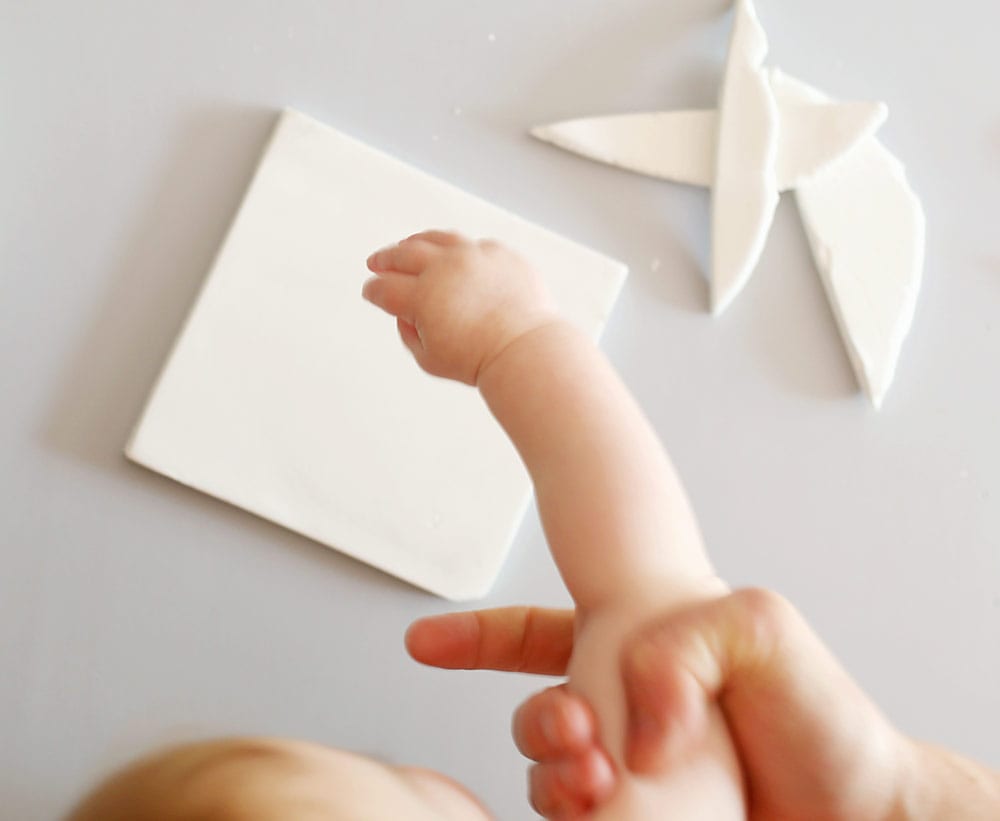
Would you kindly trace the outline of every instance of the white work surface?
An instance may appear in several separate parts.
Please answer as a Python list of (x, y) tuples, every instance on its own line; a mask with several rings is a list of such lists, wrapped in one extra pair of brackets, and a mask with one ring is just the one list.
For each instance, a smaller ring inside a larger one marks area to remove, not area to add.
[[(1000, 766), (1000, 510), (1000, 57), (994, 41), (1000, 9), (989, 0), (899, 4), (758, 2), (775, 64), (842, 99), (882, 99), (891, 107), (882, 140), (905, 162), (928, 216), (927, 269), (915, 324), (883, 411), (877, 415), (859, 393), (792, 203), (783, 201), (758, 272), (720, 321), (707, 314), (708, 194), (587, 162), (527, 138), (529, 126), (572, 116), (714, 105), (730, 25), (721, 0), (560, 0), (548, 3), (420, 2), (70, 2), (0, 0), (0, 283), (0, 818), (49, 819), (61, 812), (103, 769), (161, 742), (214, 734), (259, 733), (299, 736), (442, 770), (470, 786), (501, 819), (525, 818), (524, 765), (508, 738), (509, 715), (519, 700), (548, 680), (424, 670), (404, 656), (401, 636), (411, 619), (448, 608), (443, 602), (343, 556), (127, 462), (121, 450), (225, 232), (280, 107), (295, 107), (454, 184), (630, 265), (632, 273), (604, 336), (605, 348), (667, 442), (692, 495), (713, 557), (731, 583), (773, 586), (795, 601), (856, 677), (900, 727)], [(567, 602), (531, 511), (487, 605)]]

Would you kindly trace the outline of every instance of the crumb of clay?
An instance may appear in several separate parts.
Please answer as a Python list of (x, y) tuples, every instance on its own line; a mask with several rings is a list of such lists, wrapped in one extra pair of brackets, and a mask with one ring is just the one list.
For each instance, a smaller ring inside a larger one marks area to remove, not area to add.
[(455, 105), (452, 110), (453, 115), (457, 117), (462, 115), (462, 107)]
[(658, 271), (661, 266), (661, 260), (658, 258), (654, 258), (650, 263), (650, 270), (654, 272)]
[(491, 33), (487, 35), (487, 40), (492, 43), (492, 42), (496, 42), (496, 35), (493, 33)]

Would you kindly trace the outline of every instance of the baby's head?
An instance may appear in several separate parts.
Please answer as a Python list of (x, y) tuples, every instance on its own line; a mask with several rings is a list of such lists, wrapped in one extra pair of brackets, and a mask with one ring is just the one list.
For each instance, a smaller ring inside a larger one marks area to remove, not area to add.
[(105, 781), (72, 812), (68, 821), (258, 821), (301, 820), (387, 821), (391, 819), (466, 821), (486, 821), (490, 817), (480, 803), (457, 783), (433, 771), (385, 765), (360, 755), (303, 742), (269, 739), (235, 739), (192, 744), (168, 749), (134, 763)]

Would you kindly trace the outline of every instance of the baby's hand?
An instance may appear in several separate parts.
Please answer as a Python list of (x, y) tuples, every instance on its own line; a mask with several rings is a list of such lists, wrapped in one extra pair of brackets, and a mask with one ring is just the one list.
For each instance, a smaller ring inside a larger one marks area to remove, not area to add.
[(537, 273), (516, 254), (492, 241), (472, 241), (452, 233), (429, 231), (411, 236), (398, 244), (373, 253), (366, 264), (376, 276), (365, 283), (362, 296), (396, 318), (400, 335), (420, 365), (427, 373), (475, 385), (483, 368), (517, 338), (556, 319), (556, 314)]

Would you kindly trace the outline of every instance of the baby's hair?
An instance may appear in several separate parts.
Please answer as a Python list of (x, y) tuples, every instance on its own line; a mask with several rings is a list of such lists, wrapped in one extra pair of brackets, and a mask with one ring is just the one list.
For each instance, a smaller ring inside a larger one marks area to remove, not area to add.
[(266, 739), (250, 739), (217, 740), (173, 746), (153, 753), (111, 775), (83, 800), (69, 815), (67, 821), (220, 821), (245, 821), (252, 818), (273, 817), (266, 806), (260, 806), (260, 794), (247, 795), (241, 787), (250, 783), (254, 775), (259, 775), (261, 765), (269, 772), (282, 771), (293, 776), (302, 769), (302, 762), (280, 746)]

